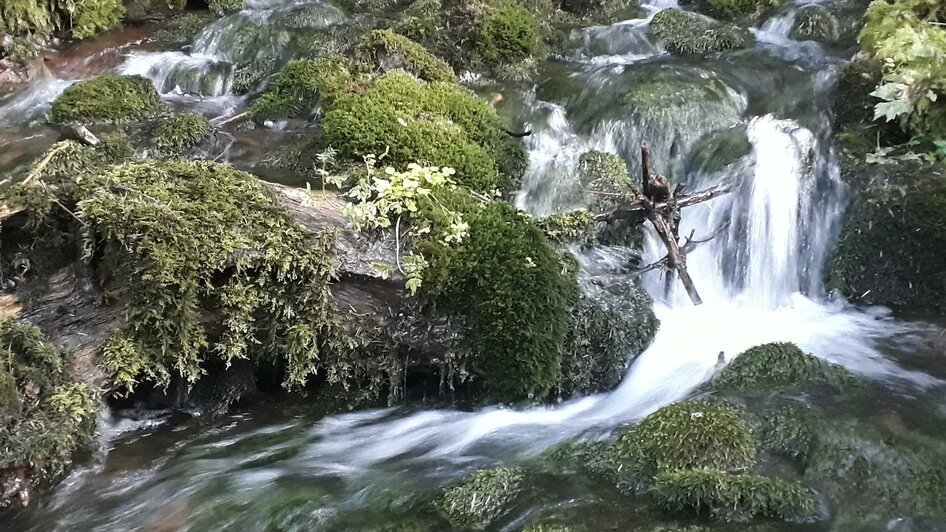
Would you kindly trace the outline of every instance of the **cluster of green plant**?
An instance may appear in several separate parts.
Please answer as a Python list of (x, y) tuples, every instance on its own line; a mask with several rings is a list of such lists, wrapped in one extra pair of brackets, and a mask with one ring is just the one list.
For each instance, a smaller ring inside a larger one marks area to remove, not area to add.
[(536, 56), (541, 52), (542, 46), (536, 21), (533, 15), (521, 5), (513, 0), (498, 0), (494, 3), (484, 5), (485, 14), (479, 22), (475, 31), (474, 51), (485, 64), (517, 63)]
[(487, 192), (508, 187), (517, 180), (524, 168), (525, 152), (520, 142), (503, 134), (502, 122), (496, 111), (469, 91), (454, 84), (440, 82), (430, 83), (420, 81), (404, 72), (392, 71), (374, 79), (364, 90), (340, 96), (328, 109), (322, 123), (322, 142), (337, 149), (343, 157), (353, 158), (372, 153), (386, 153), (390, 164), (402, 166), (414, 162), (455, 168), (457, 183), (475, 190)]
[(201, 115), (189, 113), (182, 113), (171, 115), (160, 120), (152, 140), (154, 147), (161, 153), (168, 156), (177, 156), (199, 145), (210, 137), (213, 131), (213, 127), (207, 118)]
[(16, 35), (30, 34), (35, 32), (44, 33), (63, 32), (76, 39), (86, 39), (119, 26), (125, 11), (122, 0), (4, 0), (0, 5), (0, 33), (10, 33)]
[(330, 105), (356, 82), (353, 67), (346, 58), (338, 56), (329, 56), (320, 59), (290, 61), (271, 82), (264, 93), (253, 103), (251, 110), (254, 120), (259, 121), (282, 118), (305, 118), (311, 115), (317, 107)]
[(74, 120), (86, 122), (100, 122), (105, 121), (118, 122), (144, 118), (158, 112), (160, 99), (158, 93), (149, 79), (139, 76), (123, 76), (107, 74), (79, 82), (69, 87), (53, 102), (49, 119), (57, 124)]
[(575, 243), (585, 245), (589, 245), (595, 242), (598, 230), (598, 224), (590, 212), (583, 209), (559, 213), (537, 220), (537, 224), (551, 241), (561, 244), (570, 244)]
[[(68, 357), (65, 352), (53, 345), (36, 326), (10, 318), (0, 318), (0, 479), (12, 469), (25, 469), (29, 477), (40, 477), (60, 473), (76, 451), (89, 443), (95, 434), (98, 393), (95, 389), (77, 382), (71, 377)], [(3, 498), (17, 494), (0, 492), (0, 507), (4, 504)]]
[(500, 468), (489, 470), (482, 470), (450, 487), (446, 488), (435, 504), (440, 513), (454, 528), (483, 528), (505, 514), (522, 492), (525, 476), (522, 470), (515, 468)]
[(932, 0), (875, 0), (869, 6), (864, 27), (860, 35), (862, 48), (883, 63), (883, 79), (872, 95), (882, 100), (875, 108), (875, 119), (883, 118), (888, 121), (896, 120), (910, 133), (931, 140), (946, 139), (946, 105), (942, 100), (946, 93), (946, 7)]
[(748, 30), (735, 26), (710, 20), (698, 14), (677, 9), (666, 9), (656, 14), (651, 21), (650, 30), (664, 45), (668, 52), (675, 54), (706, 54), (744, 48), (752, 44), (754, 40)]
[[(578, 184), (581, 190), (577, 192), (583, 196), (583, 204), (594, 214), (605, 214), (626, 206), (636, 199), (635, 188), (639, 188), (629, 174), (626, 163), (618, 155), (593, 150), (580, 155), (577, 170)], [(604, 224), (598, 224), (594, 238), (601, 244), (639, 248), (643, 242), (643, 233), (639, 222), (632, 220), (617, 220)]]
[(792, 343), (770, 343), (751, 348), (737, 356), (712, 382), (715, 390), (734, 390), (747, 392), (758, 391), (772, 391), (787, 388), (798, 388), (803, 386), (826, 385), (843, 390), (853, 389), (860, 385), (860, 380), (843, 367), (826, 362), (804, 352)]
[(659, 473), (655, 479), (653, 495), (661, 506), (672, 511), (694, 510), (698, 513), (705, 512), (720, 519), (739, 522), (756, 517), (764, 517), (788, 520), (799, 520), (813, 517), (818, 505), (810, 491), (799, 484), (778, 479), (748, 474), (731, 475), (725, 472), (712, 470), (691, 470)]
[(457, 79), (451, 67), (442, 60), (434, 56), (422, 46), (408, 38), (389, 29), (372, 31), (359, 42), (355, 49), (355, 59), (371, 66), (373, 70), (382, 72), (397, 69), (402, 69), (422, 80), (430, 82), (437, 82), (456, 83)]
[(765, 9), (779, 5), (781, 0), (706, 0), (708, 13), (714, 17), (723, 20), (729, 20), (740, 21), (754, 18), (761, 14)]

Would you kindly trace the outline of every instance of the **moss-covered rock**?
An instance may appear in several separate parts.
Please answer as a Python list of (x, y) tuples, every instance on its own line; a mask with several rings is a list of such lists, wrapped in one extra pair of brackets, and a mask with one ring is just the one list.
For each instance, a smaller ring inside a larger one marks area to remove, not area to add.
[(734, 21), (749, 21), (755, 18), (768, 8), (778, 5), (781, 0), (705, 0), (705, 7), (708, 14), (721, 20)]
[[(636, 196), (633, 190), (638, 186), (630, 176), (625, 162), (618, 155), (597, 151), (589, 151), (580, 156), (577, 171), (577, 182), (583, 196), (583, 203), (592, 213), (602, 214), (611, 212), (634, 201)], [(640, 223), (630, 220), (619, 220), (614, 222), (599, 225), (596, 238), (599, 243), (605, 245), (618, 245), (639, 248), (643, 242), (643, 234)]]
[[(827, 286), (861, 303), (931, 310), (946, 309), (946, 255), (940, 252), (946, 245), (946, 172), (940, 164), (900, 163), (866, 169), (860, 168), (846, 178), (860, 185), (861, 190), (848, 209), (840, 234), (826, 269)], [(877, 174), (869, 179), (871, 171)]]
[(806, 460), (814, 443), (819, 425), (814, 414), (801, 406), (791, 405), (784, 405), (763, 414), (758, 432), (759, 441), (762, 448), (774, 453), (801, 461)]
[(559, 4), (561, 9), (581, 19), (604, 24), (641, 17), (640, 3), (635, 0), (562, 0)]
[(705, 400), (680, 402), (663, 408), (649, 416), (639, 424), (630, 428), (621, 435), (616, 450), (617, 456), (622, 462), (627, 472), (637, 479), (638, 486), (647, 486), (658, 473), (697, 469), (709, 469), (730, 472), (744, 472), (753, 466), (755, 461), (756, 445), (750, 428), (742, 416), (742, 410), (725, 403)]
[(218, 16), (222, 16), (238, 12), (244, 8), (244, 0), (208, 0), (208, 6), (211, 12)]
[[(216, 18), (211, 14), (206, 12), (187, 12), (175, 16), (159, 24), (149, 39), (163, 49), (173, 49), (180, 48), (191, 43), (195, 36)], [(165, 0), (154, 0), (160, 4), (165, 4)]]
[(144, 118), (158, 112), (160, 97), (149, 79), (139, 76), (120, 76), (107, 74), (76, 83), (65, 90), (52, 105), (50, 119), (54, 122), (60, 123), (74, 120), (86, 122), (101, 122), (105, 121), (118, 122)]
[(182, 14), (187, 4), (186, 0), (125, 0), (125, 22), (135, 24), (165, 21), (169, 19), (184, 17), (189, 16)]
[(712, 470), (695, 470), (658, 473), (651, 494), (658, 504), (671, 511), (694, 511), (698, 513), (706, 513), (724, 520), (742, 522), (750, 518), (764, 517), (787, 520), (799, 520), (811, 518), (817, 509), (817, 501), (809, 490), (797, 483), (792, 483), (779, 479), (747, 474), (732, 475), (725, 472)]
[(318, 59), (290, 61), (269, 85), (266, 90), (253, 104), (251, 111), (254, 120), (261, 121), (282, 118), (306, 118), (312, 115), (318, 107), (330, 105), (351, 86), (356, 83), (356, 76), (349, 61), (338, 55)]
[(406, 37), (398, 34), (389, 29), (372, 31), (358, 44), (355, 50), (355, 58), (371, 66), (373, 70), (383, 72), (398, 69), (402, 69), (422, 80), (430, 82), (438, 82), (456, 83), (457, 79), (451, 67), (439, 58), (435, 57), (422, 46)]
[(537, 224), (550, 241), (560, 244), (574, 244), (589, 245), (597, 242), (598, 225), (593, 216), (589, 211), (582, 209), (555, 214), (537, 220)]
[(667, 51), (673, 54), (707, 54), (749, 47), (754, 41), (752, 35), (745, 29), (711, 20), (695, 13), (674, 9), (667, 9), (656, 14), (651, 21), (650, 30), (663, 44)]
[[(96, 413), (98, 409), (97, 390), (75, 381), (70, 375), (69, 360), (65, 352), (50, 343), (37, 327), (11, 318), (1, 318), (0, 323), (0, 399), (0, 499), (0, 507), (8, 501), (3, 499), (29, 492), (29, 485), (40, 479), (59, 474), (71, 460), (73, 454), (91, 441), (96, 429)], [(26, 470), (26, 485), (7, 484), (7, 473), (15, 469)]]
[(363, 91), (341, 96), (327, 112), (322, 123), (322, 142), (339, 150), (343, 156), (359, 160), (365, 154), (387, 154), (386, 163), (400, 166), (423, 160), (435, 166), (447, 166), (456, 169), (456, 181), (475, 190), (484, 191), (507, 188), (518, 179), (523, 169), (524, 149), (519, 141), (503, 134), (501, 119), (491, 107), (470, 92), (453, 84), (422, 82), (403, 72), (395, 71), (382, 75)]
[(648, 346), (656, 334), (659, 324), (653, 310), (653, 301), (636, 280), (630, 280), (625, 282), (615, 283), (602, 287), (588, 286), (573, 314), (573, 324), (566, 341), (560, 381), (557, 386), (559, 393), (565, 396), (574, 396), (610, 390), (620, 383), (630, 362)]
[(747, 392), (765, 392), (788, 388), (799, 388), (807, 386), (826, 386), (843, 390), (855, 388), (859, 385), (860, 381), (843, 367), (829, 363), (805, 353), (792, 343), (772, 343), (751, 348), (737, 356), (713, 381), (713, 388), (719, 390), (731, 390)]
[(174, 114), (160, 120), (154, 134), (153, 145), (160, 153), (166, 156), (178, 156), (208, 140), (213, 132), (213, 127), (207, 118), (201, 115), (188, 113)]
[(485, 15), (479, 20), (475, 30), (474, 52), (483, 63), (488, 65), (513, 64), (535, 57), (541, 52), (542, 46), (535, 17), (521, 5), (512, 0), (499, 0), (484, 5)]
[(501, 468), (481, 471), (451, 487), (447, 488), (435, 504), (441, 514), (453, 527), (481, 529), (503, 516), (522, 493), (525, 476), (522, 470), (514, 468)]
[(790, 35), (793, 39), (802, 40), (812, 40), (828, 44), (836, 43), (840, 37), (841, 30), (838, 18), (825, 7), (817, 4), (812, 4), (800, 9), (796, 16)]

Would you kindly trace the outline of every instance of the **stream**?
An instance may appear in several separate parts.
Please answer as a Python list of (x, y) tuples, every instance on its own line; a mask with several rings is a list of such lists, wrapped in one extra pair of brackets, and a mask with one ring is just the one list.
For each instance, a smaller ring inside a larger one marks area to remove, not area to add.
[[(482, 468), (518, 464), (557, 443), (580, 435), (603, 436), (689, 394), (713, 376), (720, 351), (729, 359), (751, 346), (784, 340), (884, 385), (885, 395), (870, 400), (946, 439), (945, 372), (936, 359), (946, 341), (937, 323), (898, 318), (885, 308), (858, 308), (825, 292), (820, 272), (837, 235), (848, 196), (835, 155), (830, 109), (838, 70), (850, 52), (788, 37), (795, 11), (806, 2), (788, 3), (754, 31), (758, 43), (747, 50), (701, 59), (670, 56), (645, 31), (653, 12), (676, 6), (675, 0), (659, 0), (646, 7), (647, 18), (575, 31), (561, 54), (542, 64), (538, 83), (482, 88), (505, 95), (498, 110), (517, 126), (534, 132), (525, 140), (531, 160), (515, 204), (538, 216), (575, 208), (571, 181), (580, 154), (592, 149), (619, 154), (639, 173), (637, 145), (648, 143), (661, 172), (697, 191), (726, 181), (736, 183), (735, 193), (683, 210), (681, 235), (716, 236), (688, 256), (689, 269), (705, 303), (694, 308), (680, 285), (668, 296), (660, 273), (644, 274), (644, 285), (654, 298), (661, 327), (652, 345), (629, 367), (622, 383), (612, 392), (527, 410), (488, 407), (473, 411), (400, 407), (324, 416), (298, 397), (273, 404), (248, 405), (216, 419), (141, 410), (103, 419), (99, 446), (44, 498), (0, 525), (2, 530), (384, 530), (392, 516), (426, 519), (415, 502), (452, 480)], [(51, 77), (0, 98), (0, 171), (27, 163), (57, 139), (42, 121), (50, 102), (75, 80), (104, 71), (145, 75), (172, 105), (223, 120), (242, 111), (248, 99), (233, 94), (235, 54), (246, 53), (246, 25), (256, 25), (254, 51), (285, 57), (292, 34), (287, 14), (303, 11), (307, 30), (321, 31), (350, 22), (351, 17), (327, 2), (253, 0), (244, 11), (215, 21), (196, 37), (188, 53), (146, 49), (134, 32), (53, 67)], [(560, 485), (512, 512), (496, 530), (518, 530), (531, 515), (584, 511), (592, 529), (634, 530), (655, 521), (652, 515), (592, 486)], [(646, 82), (664, 84), (701, 97), (635, 109), (621, 104), (630, 87)], [(611, 272), (629, 252), (621, 247), (575, 250), (585, 276)], [(666, 252), (656, 235), (648, 230), (641, 262), (657, 261)], [(238, 166), (251, 166), (257, 151), (232, 149), (228, 160)], [(770, 530), (829, 530), (830, 522), (774, 525)], [(596, 500), (595, 512), (577, 501)]]

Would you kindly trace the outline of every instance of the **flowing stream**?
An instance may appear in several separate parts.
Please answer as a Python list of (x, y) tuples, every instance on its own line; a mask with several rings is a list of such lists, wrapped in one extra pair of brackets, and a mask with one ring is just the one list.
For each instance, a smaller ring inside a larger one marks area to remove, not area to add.
[[(570, 52), (543, 65), (540, 83), (526, 90), (502, 88), (517, 95), (502, 111), (535, 131), (526, 140), (532, 160), (516, 203), (539, 216), (575, 207), (571, 180), (580, 154), (592, 149), (621, 154), (633, 173), (639, 170), (637, 145), (648, 142), (662, 171), (695, 191), (726, 181), (736, 183), (735, 193), (683, 210), (681, 235), (716, 236), (688, 256), (690, 271), (706, 304), (694, 308), (680, 286), (665, 295), (662, 274), (648, 273), (642, 281), (655, 299), (661, 326), (654, 342), (631, 366), (615, 391), (559, 404), (519, 410), (488, 406), (478, 411), (385, 409), (321, 417), (303, 402), (253, 406), (218, 420), (182, 419), (151, 413), (106, 420), (100, 451), (70, 475), (40, 507), (22, 513), (21, 528), (40, 530), (306, 529), (375, 530), (355, 524), (379, 507), (391, 508), (477, 468), (514, 463), (573, 436), (606, 434), (686, 396), (713, 375), (720, 351), (729, 359), (755, 344), (789, 340), (814, 354), (888, 385), (893, 396), (919, 396), (939, 388), (943, 382), (913, 357), (937, 329), (927, 323), (900, 321), (883, 309), (857, 309), (823, 292), (820, 271), (836, 236), (846, 199), (832, 143), (829, 106), (840, 58), (816, 43), (792, 41), (788, 35), (795, 9), (791, 6), (754, 31), (760, 42), (751, 50), (697, 61), (669, 56), (646, 36), (648, 18), (575, 32), (569, 40)], [(132, 51), (115, 69), (149, 76), (166, 98), (216, 116), (232, 114), (244, 101), (232, 94), (233, 63), (244, 50), (232, 42), (249, 24), (268, 29), (254, 34), (279, 55), (290, 39), (285, 12), (307, 9), (305, 27), (318, 30), (346, 23), (346, 15), (327, 3), (255, 3), (243, 12), (216, 21), (198, 35), (189, 53)], [(22, 139), (44, 134), (37, 122), (49, 101), (72, 81), (56, 78), (38, 82), (24, 92), (0, 100), (0, 123), (13, 126), (12, 133), (0, 133), (0, 150), (21, 150)], [(624, 94), (646, 79), (701, 90), (699, 99), (659, 108), (623, 104)], [(584, 251), (578, 256), (586, 274), (610, 272), (624, 250), (607, 248)], [(648, 232), (642, 261), (658, 260), (664, 252), (658, 239)], [(647, 7), (649, 15), (676, 3), (662, 2)], [(513, 519), (503, 529), (517, 529)]]

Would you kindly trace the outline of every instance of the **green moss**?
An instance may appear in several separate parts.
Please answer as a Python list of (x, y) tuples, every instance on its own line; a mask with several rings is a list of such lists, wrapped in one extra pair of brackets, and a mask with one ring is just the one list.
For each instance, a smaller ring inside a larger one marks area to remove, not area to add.
[(69, 17), (72, 27), (72, 36), (77, 39), (86, 39), (120, 26), (125, 10), (122, 0), (76, 0), (74, 4), (67, 2)]
[(89, 386), (75, 382), (70, 376), (68, 357), (63, 351), (51, 344), (37, 327), (11, 318), (1, 318), (0, 323), (0, 429), (0, 485), (0, 505), (6, 503), (2, 498), (16, 495), (17, 491), (7, 492), (2, 483), (6, 472), (13, 469), (25, 469), (30, 483), (33, 478), (61, 473), (76, 451), (90, 442), (96, 430), (95, 414), (98, 408), (97, 392)]
[(759, 438), (761, 447), (774, 453), (790, 457), (800, 461), (805, 461), (809, 454), (817, 433), (818, 425), (812, 413), (802, 407), (789, 405), (780, 407), (761, 416), (762, 421), (759, 433)]
[(69, 32), (74, 39), (86, 39), (119, 26), (125, 11), (122, 0), (66, 0), (57, 2), (30, 0), (4, 0), (0, 5), (0, 33), (22, 34), (41, 33), (49, 34), (55, 31)]
[(538, 524), (533, 524), (526, 527), (522, 532), (575, 532), (574, 528), (569, 526), (556, 524), (550, 524), (540, 523)]
[(555, 214), (541, 219), (536, 222), (543, 232), (551, 241), (561, 244), (577, 243), (582, 244), (592, 244), (596, 239), (597, 225), (592, 214), (584, 209)]
[(213, 132), (213, 128), (208, 119), (201, 115), (188, 113), (175, 114), (161, 120), (155, 132), (152, 145), (161, 153), (170, 156), (180, 155), (206, 141)]
[(373, 31), (364, 37), (355, 48), (355, 58), (371, 66), (373, 70), (383, 72), (396, 69), (402, 69), (422, 80), (430, 82), (437, 82), (456, 83), (457, 79), (451, 67), (440, 59), (435, 57), (422, 46), (406, 37), (389, 29)]
[(363, 155), (387, 153), (386, 163), (401, 166), (414, 162), (426, 162), (436, 166), (448, 166), (457, 170), (456, 181), (480, 192), (509, 187), (520, 175), (501, 174), (502, 170), (519, 166), (524, 150), (520, 142), (511, 140), (502, 131), (502, 121), (493, 109), (470, 92), (453, 84), (422, 82), (405, 73), (395, 71), (382, 75), (363, 91), (341, 96), (327, 112), (322, 124), (322, 142), (339, 150), (342, 155), (354, 159), (360, 159)]
[(337, 56), (331, 56), (319, 59), (290, 61), (269, 85), (264, 93), (254, 103), (251, 110), (254, 119), (259, 121), (282, 118), (307, 118), (320, 106), (329, 105), (355, 83), (355, 76), (347, 59)]
[(0, 5), (0, 33), (24, 34), (35, 31), (49, 33), (58, 26), (59, 20), (58, 14), (53, 11), (49, 3), (32, 0), (4, 0)]
[(697, 14), (676, 9), (667, 9), (656, 14), (651, 21), (650, 30), (664, 45), (668, 52), (675, 54), (704, 54), (720, 52), (748, 47), (754, 42), (752, 35), (745, 29), (707, 19)]
[(191, 43), (194, 38), (204, 28), (212, 22), (215, 17), (209, 13), (203, 12), (189, 12), (176, 15), (161, 23), (152, 35), (151, 40), (159, 46), (166, 49), (173, 49), (182, 47)]
[(658, 473), (695, 469), (710, 469), (731, 472), (742, 472), (754, 466), (756, 447), (750, 428), (742, 418), (742, 411), (725, 403), (702, 400), (677, 403), (663, 408), (652, 414), (639, 424), (630, 428), (620, 437), (616, 452), (630, 474), (637, 479), (640, 486), (646, 485)]
[(795, 22), (790, 34), (793, 39), (800, 40), (813, 40), (828, 44), (836, 43), (840, 37), (840, 23), (837, 17), (826, 8), (817, 4), (807, 6), (800, 10), (796, 16)]
[[(580, 156), (577, 171), (578, 183), (581, 193), (584, 197), (584, 203), (592, 213), (599, 214), (609, 213), (630, 203), (636, 199), (633, 189), (636, 185), (629, 175), (626, 163), (618, 155), (597, 151), (589, 151)], [(643, 233), (639, 222), (632, 220), (621, 220), (599, 225), (595, 238), (600, 243), (606, 245), (618, 245), (639, 248), (643, 243)]]
[(209, 0), (208, 5), (211, 12), (218, 16), (222, 16), (234, 13), (244, 9), (244, 0)]
[(494, 3), (487, 4), (486, 15), (480, 20), (476, 29), (474, 51), (483, 63), (490, 65), (517, 63), (537, 56), (542, 50), (537, 24), (534, 16), (522, 6), (512, 0), (499, 0)]
[(50, 120), (59, 123), (75, 120), (88, 122), (111, 121), (125, 121), (144, 118), (155, 113), (159, 105), (159, 95), (149, 79), (139, 76), (120, 76), (108, 74), (75, 83), (64, 91), (52, 105)]
[(755, 18), (759, 15), (766, 9), (779, 5), (780, 0), (706, 0), (709, 14), (722, 20), (743, 20)]
[(0, 58), (4, 58), (22, 63), (39, 55), (38, 48), (32, 39), (28, 37), (8, 37), (0, 40)]
[(779, 479), (747, 474), (733, 475), (721, 471), (707, 470), (665, 472), (656, 476), (654, 488), (651, 494), (660, 505), (671, 511), (694, 511), (698, 513), (706, 512), (715, 517), (731, 521), (744, 521), (749, 518), (764, 517), (788, 520), (799, 520), (811, 518), (817, 508), (817, 503), (811, 492), (799, 484)]
[(737, 356), (714, 380), (713, 387), (718, 390), (761, 391), (772, 391), (784, 388), (798, 388), (808, 386), (826, 385), (838, 389), (850, 389), (858, 387), (860, 380), (843, 367), (829, 363), (805, 353), (792, 343), (772, 343), (751, 348)]
[(453, 527), (482, 529), (505, 514), (509, 508), (521, 494), (525, 477), (521, 470), (514, 468), (501, 468), (480, 471), (452, 487), (445, 489), (443, 495), (434, 503), (439, 511)]

